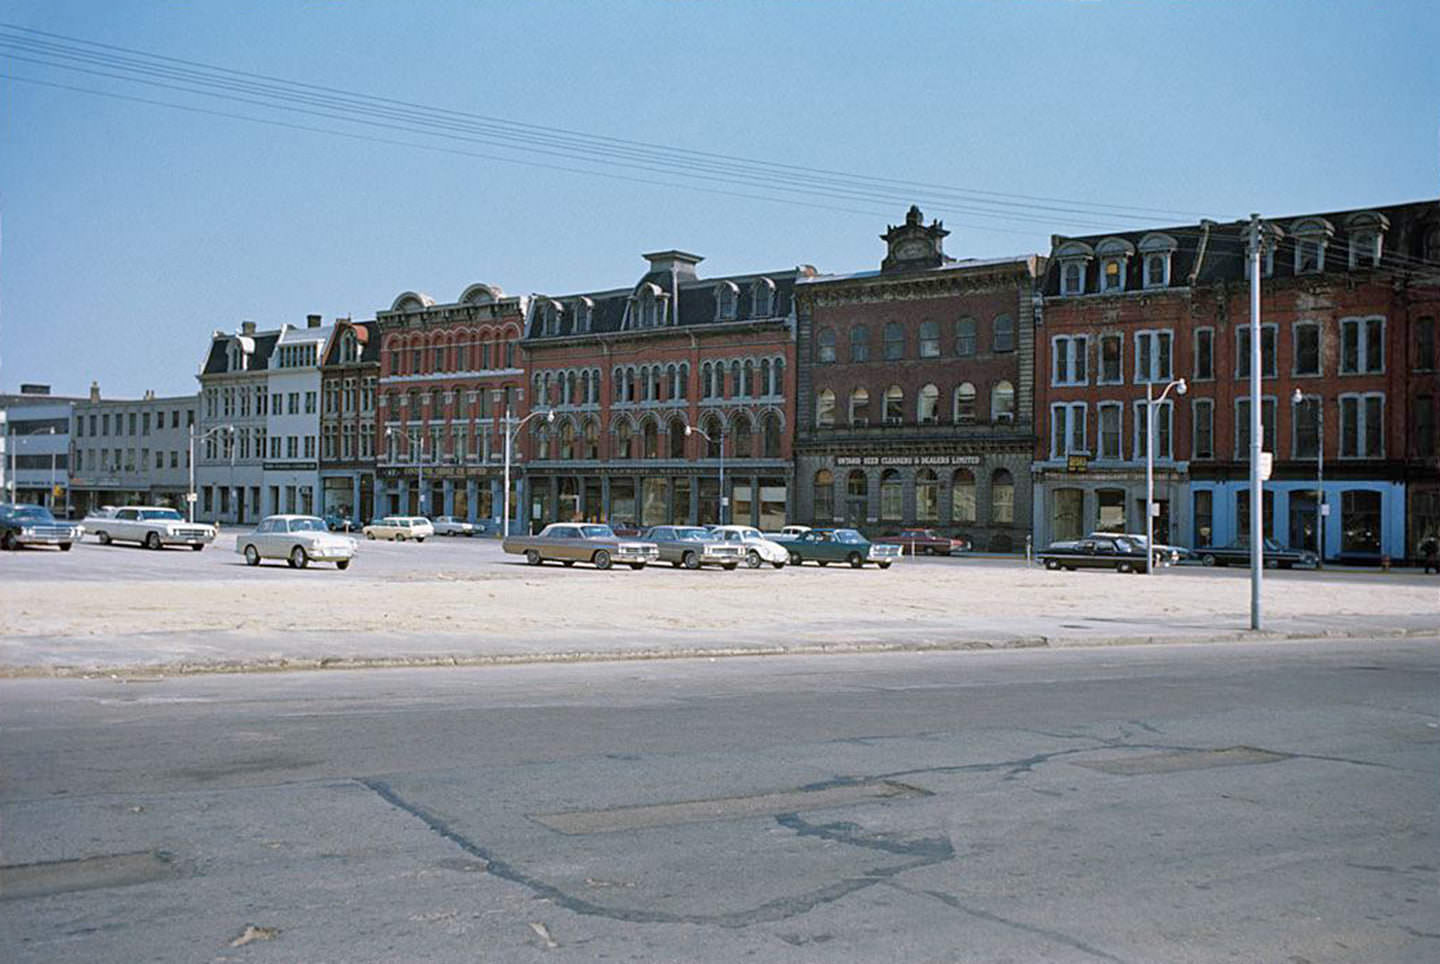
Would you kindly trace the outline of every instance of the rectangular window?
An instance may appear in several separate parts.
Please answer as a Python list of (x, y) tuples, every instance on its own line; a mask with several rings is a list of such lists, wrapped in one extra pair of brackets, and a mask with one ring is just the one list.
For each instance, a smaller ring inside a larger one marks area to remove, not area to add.
[(1384, 319), (1380, 317), (1343, 319), (1341, 323), (1342, 346), (1340, 370), (1342, 374), (1380, 373), (1384, 371)]
[(1381, 494), (1377, 491), (1350, 489), (1341, 492), (1341, 510), (1342, 552), (1377, 553), (1381, 551), (1382, 501)]
[(1415, 456), (1428, 458), (1435, 455), (1437, 450), (1435, 400), (1432, 395), (1419, 395), (1414, 398), (1412, 423), (1414, 427)]
[(1209, 328), (1196, 329), (1195, 336), (1195, 353), (1193, 377), (1197, 380), (1210, 380), (1214, 378), (1214, 330)]
[(271, 396), (270, 407), (270, 412), (277, 416), (284, 414), (283, 401), (283, 395), (279, 393), (275, 393)]
[[(1277, 373), (1276, 348), (1277, 334), (1277, 326), (1273, 324), (1261, 324), (1261, 378), (1275, 377)], [(1250, 374), (1251, 349), (1250, 340), (1250, 326), (1246, 325), (1236, 328), (1236, 378), (1248, 378)]]
[(1135, 379), (1136, 383), (1153, 382), (1168, 382), (1172, 377), (1172, 333), (1168, 331), (1142, 331), (1135, 334), (1136, 356)]
[(315, 458), (316, 441), (315, 436), (311, 435), (304, 436), (304, 458), (311, 459)]
[[(1154, 459), (1159, 460), (1173, 459), (1172, 445), (1173, 403), (1168, 399), (1155, 405), (1155, 416)], [(1141, 400), (1134, 403), (1135, 437), (1132, 444), (1136, 459), (1144, 459), (1146, 455), (1146, 418), (1147, 402)]]
[(1103, 335), (1100, 340), (1101, 370), (1097, 381), (1104, 384), (1115, 384), (1123, 382), (1123, 337), (1119, 335)]
[(300, 413), (299, 407), (300, 401), (300, 392), (292, 392), (288, 394), (288, 414), (295, 415)]
[[(1236, 417), (1235, 430), (1235, 457), (1237, 461), (1248, 461), (1250, 454), (1250, 403), (1248, 398), (1236, 399), (1235, 408)], [(1273, 397), (1262, 397), (1262, 429), (1261, 450), (1275, 453), (1277, 400)]]
[(1088, 451), (1086, 441), (1086, 405), (1081, 403), (1051, 405), (1052, 434), (1051, 457), (1056, 458), (1074, 454), (1083, 454)]
[(1318, 452), (1319, 422), (1321, 401), (1317, 396), (1307, 396), (1298, 404), (1292, 406), (1293, 420), (1293, 440), (1292, 457), (1299, 459), (1316, 459)]
[[(1250, 493), (1248, 489), (1241, 489), (1236, 492), (1237, 530), (1240, 537), (1247, 538), (1250, 532)], [(1262, 490), (1262, 530), (1266, 538), (1274, 538), (1274, 490), (1267, 487)]]
[(1194, 547), (1213, 545), (1213, 490), (1203, 489), (1196, 489), (1193, 493)]
[[(1416, 355), (1413, 365), (1414, 369), (1420, 371), (1430, 371), (1436, 368), (1436, 345), (1435, 318), (1427, 316), (1418, 319), (1416, 325)], [(93, 417), (92, 415), (91, 431), (93, 435)]]
[(1195, 399), (1192, 403), (1193, 430), (1192, 435), (1192, 459), (1214, 459), (1214, 403), (1212, 399)]
[(1340, 412), (1341, 458), (1382, 458), (1384, 454), (1383, 438), (1384, 393), (1370, 393), (1362, 395), (1346, 395), (1340, 397)]
[(1082, 385), (1088, 382), (1087, 363), (1088, 339), (1083, 336), (1062, 336), (1052, 339), (1052, 385)]
[(298, 458), (298, 453), (299, 449), (297, 436), (286, 436), (286, 456), (289, 460)]
[(1294, 327), (1294, 361), (1293, 370), (1295, 375), (1321, 375), (1320, 330), (1319, 325), (1313, 322), (1299, 322)]
[(1100, 426), (1099, 450), (1098, 458), (1108, 460), (1119, 460), (1123, 457), (1122, 448), (1122, 420), (1123, 406), (1117, 403), (1101, 403), (1098, 407)]
[(142, 413), (142, 435), (147, 436), (150, 434), (151, 413), (147, 412)]

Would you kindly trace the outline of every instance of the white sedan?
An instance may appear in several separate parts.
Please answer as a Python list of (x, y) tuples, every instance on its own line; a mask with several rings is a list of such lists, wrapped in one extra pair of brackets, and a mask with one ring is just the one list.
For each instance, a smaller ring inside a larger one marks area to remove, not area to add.
[(216, 530), (208, 524), (187, 522), (181, 514), (173, 508), (152, 506), (126, 506), (114, 510), (108, 515), (86, 517), (86, 529), (94, 534), (100, 543), (107, 545), (115, 541), (126, 541), (138, 543), (152, 550), (158, 550), (171, 545), (187, 545), (197, 552), (215, 540)]
[(323, 519), (312, 516), (290, 515), (274, 515), (263, 519), (254, 531), (237, 537), (236, 549), (250, 566), (258, 566), (262, 559), (285, 559), (290, 567), (303, 570), (311, 562), (333, 562), (339, 570), (347, 569), (358, 548), (356, 540), (348, 536), (330, 532)]
[(476, 532), (476, 527), (467, 521), (450, 516), (440, 516), (433, 520), (433, 528), (436, 535), (447, 536), (473, 536)]
[(747, 567), (753, 569), (758, 568), (764, 563), (770, 563), (775, 569), (783, 568), (789, 558), (789, 553), (782, 545), (769, 539), (755, 527), (741, 525), (719, 525), (710, 527), (715, 535), (729, 542), (740, 542), (744, 549), (744, 557)]
[(418, 543), (435, 534), (435, 528), (426, 517), (386, 516), (363, 527), (363, 533), (367, 539), (387, 539), (395, 541), (413, 540)]

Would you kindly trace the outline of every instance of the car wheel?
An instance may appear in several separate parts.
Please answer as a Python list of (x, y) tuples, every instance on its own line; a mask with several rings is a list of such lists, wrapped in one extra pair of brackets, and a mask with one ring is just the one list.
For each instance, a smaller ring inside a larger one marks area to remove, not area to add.
[(825, 560), (816, 560), (818, 564), (821, 568), (828, 566), (828, 560)]
[(367, 540), (374, 541), (376, 538), (374, 532), (366, 532), (365, 536)]
[(336, 563), (336, 568), (342, 571), (347, 570), (350, 564), (350, 560), (347, 559), (343, 560), (338, 560)]
[(771, 563), (773, 568), (777, 569), (783, 569), (787, 563), (778, 561)]
[(1216, 557), (1212, 554), (1207, 553), (1202, 555), (1200, 560), (1203, 567), (1213, 567), (1216, 563)]
[(303, 569), (307, 567), (309, 563), (309, 559), (303, 547), (297, 545), (293, 548), (288, 561), (292, 568)]
[(858, 569), (863, 567), (863, 560), (859, 553), (853, 552), (848, 555), (847, 560), (849, 564), (852, 568)]
[(1058, 562), (1052, 559), (1046, 559), (1044, 563), (1046, 570), (1055, 571), (1061, 568)]
[(880, 562), (876, 564), (881, 570), (885, 570), (889, 568), (893, 564), (889, 562)]
[(762, 561), (758, 553), (754, 549), (747, 552), (746, 561), (747, 567), (751, 569), (756, 569), (761, 566)]
[(610, 554), (604, 550), (597, 550), (593, 557), (593, 563), (596, 568), (602, 570), (608, 570), (612, 564)]
[(563, 560), (563, 565), (566, 567), (571, 567), (575, 564), (574, 560)]
[(792, 565), (799, 566), (802, 564), (802, 558), (798, 553), (790, 552), (789, 560)]
[(0, 538), (0, 549), (7, 551), (11, 551), (18, 550), (19, 546), (13, 533), (9, 532), (5, 532)]
[(108, 533), (103, 531), (96, 532), (97, 541), (102, 545), (110, 545), (112, 540)]
[(630, 568), (635, 571), (644, 570), (646, 563), (628, 563)]
[(727, 571), (732, 571), (738, 568), (738, 562), (736, 563), (731, 563), (723, 564), (723, 568)]
[(1132, 571), (1133, 567), (1129, 562), (1120, 562), (1116, 564), (1116, 571), (1120, 573), (1127, 573)]
[(418, 543), (423, 543), (426, 537), (421, 536), (417, 536), (415, 540)]
[(934, 547), (927, 547), (929, 546), (923, 548), (923, 554), (930, 556), (934, 556), (935, 552)]
[(687, 569), (694, 570), (700, 568), (700, 562), (697, 554), (692, 551), (686, 551), (682, 557), (682, 564)]
[(527, 564), (534, 566), (540, 566), (543, 560), (540, 553), (537, 550), (531, 549), (524, 553)]
[(1266, 559), (1262, 558), (1263, 567), (1267, 569), (1276, 569), (1280, 566), (1278, 560), (1272, 559)]
[(72, 543), (60, 543), (59, 547), (61, 551), (70, 551), (72, 547)]
[(151, 532), (147, 534), (144, 544), (146, 548), (153, 551), (162, 549), (162, 544), (159, 535), (155, 532)]
[(259, 566), (261, 558), (256, 548), (252, 545), (247, 545), (244, 550), (244, 557), (247, 565), (252, 566)]
[(203, 544), (193, 544), (191, 547), (193, 551), (201, 551), (205, 548)]

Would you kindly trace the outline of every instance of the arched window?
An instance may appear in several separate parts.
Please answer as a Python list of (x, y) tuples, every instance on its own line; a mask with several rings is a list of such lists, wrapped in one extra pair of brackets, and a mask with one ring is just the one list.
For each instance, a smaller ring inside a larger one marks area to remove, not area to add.
[(566, 385), (566, 396), (564, 400), (566, 404), (571, 405), (577, 404), (579, 397), (577, 393), (577, 373), (572, 371), (567, 374)]
[(863, 362), (868, 361), (869, 351), (868, 328), (864, 325), (856, 325), (850, 329), (850, 362)]
[(671, 399), (681, 398), (678, 374), (678, 368), (674, 365), (669, 365), (666, 370), (666, 396)]
[(905, 332), (902, 324), (898, 322), (888, 322), (884, 328), (884, 359), (889, 360), (901, 360), (905, 354)]
[(783, 359), (775, 359), (772, 368), (772, 385), (770, 394), (774, 396), (782, 396), (784, 393), (784, 376), (785, 364)]
[(1014, 522), (1014, 484), (1012, 475), (1007, 469), (996, 469), (991, 478), (991, 524), (1010, 524)]
[(738, 394), (742, 397), (751, 397), (754, 393), (753, 389), (754, 385), (754, 365), (752, 360), (746, 359), (743, 365), (743, 376)]
[(643, 425), (643, 457), (647, 459), (657, 458), (659, 454), (658, 433), (658, 426), (654, 420), (647, 418)]
[(569, 460), (574, 458), (575, 438), (574, 425), (567, 420), (560, 425), (558, 433), (559, 443), (559, 459)]
[(712, 367), (711, 363), (707, 362), (702, 364), (701, 375), (701, 398), (712, 398)]
[(882, 472), (880, 488), (880, 518), (885, 521), (900, 521), (903, 516), (903, 486), (899, 470), (889, 469)]
[(618, 460), (630, 459), (631, 455), (631, 442), (634, 430), (628, 420), (622, 419), (617, 425), (615, 431), (615, 444), (616, 450), (613, 457)]
[(545, 460), (550, 458), (550, 433), (546, 428), (542, 427), (537, 430), (535, 438), (536, 444), (536, 456), (537, 460)]
[(973, 423), (976, 418), (976, 388), (971, 382), (964, 382), (954, 392), (953, 419), (956, 424), (962, 424)]
[(705, 418), (703, 429), (706, 439), (706, 459), (718, 459), (721, 453), (723, 440), (720, 420), (712, 415)]
[(1002, 380), (993, 387), (991, 395), (991, 422), (1014, 421), (1015, 392), (1012, 384), (1008, 381)]
[(741, 380), (742, 374), (742, 369), (741, 364), (738, 360), (732, 362), (730, 368), (730, 378), (731, 388), (729, 397), (742, 397), (746, 392)]
[(591, 400), (591, 382), (590, 371), (587, 370), (581, 373), (580, 383), (581, 393), (580, 400), (582, 404), (588, 404)]
[(821, 428), (834, 426), (836, 400), (834, 392), (829, 389), (824, 389), (817, 395), (816, 412), (816, 426)]
[(773, 283), (763, 278), (755, 282), (752, 288), (752, 317), (759, 318), (769, 317), (773, 312), (773, 296), (774, 292)]
[(817, 347), (816, 362), (822, 364), (827, 364), (836, 362), (836, 338), (834, 329), (828, 327), (820, 329), (817, 339)]
[(668, 453), (670, 459), (685, 459), (685, 432), (686, 424), (682, 419), (676, 418), (670, 421), (668, 432)]
[(939, 323), (932, 321), (923, 321), (920, 327), (919, 354), (920, 358), (935, 358), (940, 356), (940, 334)]
[(582, 458), (592, 460), (599, 458), (599, 447), (598, 438), (599, 434), (598, 423), (593, 419), (586, 419), (583, 430), (583, 437)]
[(995, 318), (993, 324), (993, 333), (992, 350), (996, 352), (1006, 352), (1013, 351), (1015, 346), (1015, 328), (1013, 319), (1007, 315), (1000, 315)]
[(834, 479), (830, 470), (822, 469), (816, 472), (813, 482), (813, 497), (814, 515), (813, 520), (818, 524), (824, 524), (834, 521)]
[(849, 400), (849, 423), (853, 426), (863, 426), (868, 424), (869, 406), (869, 398), (868, 391), (864, 388), (858, 388), (852, 391)]
[(976, 521), (976, 482), (973, 472), (966, 468), (955, 469), (952, 479), (952, 506), (951, 523), (972, 524)]
[(884, 400), (884, 419), (886, 424), (897, 425), (903, 423), (904, 390), (899, 386), (893, 385), (886, 389)]
[(624, 380), (623, 369), (617, 367), (612, 372), (612, 402), (619, 403), (624, 401)]
[(689, 390), (688, 386), (689, 376), (689, 371), (688, 364), (682, 363), (679, 367), (676, 397), (681, 400), (686, 400), (689, 396)]
[(738, 459), (751, 458), (753, 454), (753, 430), (749, 416), (742, 413), (736, 416), (734, 431), (734, 442), (733, 447), (734, 457)]
[(926, 468), (917, 473), (915, 486), (916, 494), (916, 503), (915, 518), (917, 523), (939, 523), (939, 483), (938, 478), (933, 470)]
[(932, 384), (927, 384), (920, 391), (917, 397), (917, 419), (920, 424), (933, 424), (938, 422), (938, 406), (939, 392), (938, 387)]
[(737, 316), (738, 297), (738, 290), (734, 282), (722, 281), (717, 286), (717, 312), (720, 320), (732, 320)]
[(1063, 267), (1062, 289), (1061, 294), (1078, 294), (1083, 293), (1083, 281), (1081, 264), (1075, 262), (1069, 262)]
[(847, 479), (847, 497), (855, 499), (868, 499), (868, 477), (863, 470), (856, 469), (849, 473)]
[(781, 431), (780, 418), (776, 413), (770, 412), (765, 415), (762, 420), (763, 437), (762, 442), (762, 456), (766, 458), (779, 458), (781, 454)]
[(763, 359), (760, 364), (759, 369), (760, 382), (757, 394), (763, 397), (767, 397), (772, 394), (771, 389), (772, 385), (771, 378), (771, 361), (768, 359)]

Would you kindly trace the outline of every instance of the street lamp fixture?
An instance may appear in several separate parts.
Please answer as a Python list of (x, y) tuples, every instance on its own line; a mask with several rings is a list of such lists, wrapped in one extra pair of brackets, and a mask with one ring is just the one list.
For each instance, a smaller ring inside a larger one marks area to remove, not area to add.
[[(1324, 557), (1324, 539), (1328, 510), (1323, 489), (1324, 467), (1324, 401), (1316, 395), (1317, 427), (1317, 486), (1316, 493), (1317, 515), (1317, 568), (1323, 567)], [(1291, 400), (1295, 410), (1304, 403), (1305, 395), (1298, 386), (1293, 392)]]
[(1157, 507), (1154, 501), (1154, 488), (1153, 471), (1155, 430), (1154, 425), (1156, 409), (1163, 403), (1173, 388), (1178, 396), (1187, 394), (1188, 388), (1185, 378), (1179, 378), (1168, 383), (1158, 398), (1152, 398), (1152, 382), (1146, 381), (1146, 547), (1147, 557), (1146, 574), (1154, 574), (1156, 555), (1153, 542), (1153, 522)]
[[(719, 446), (719, 524), (726, 525), (725, 512), (727, 505), (724, 482), (724, 452), (725, 424), (723, 420), (721, 422), (718, 442)], [(702, 429), (686, 424), (685, 435), (698, 434), (709, 442), (713, 442), (717, 440)]]
[(504, 419), (505, 429), (502, 536), (508, 539), (511, 509), (510, 504), (510, 483), (513, 440), (527, 421), (538, 416), (543, 416), (548, 423), (553, 423), (555, 419), (555, 409), (536, 410), (512, 425), (513, 420), (510, 407), (507, 401)]

